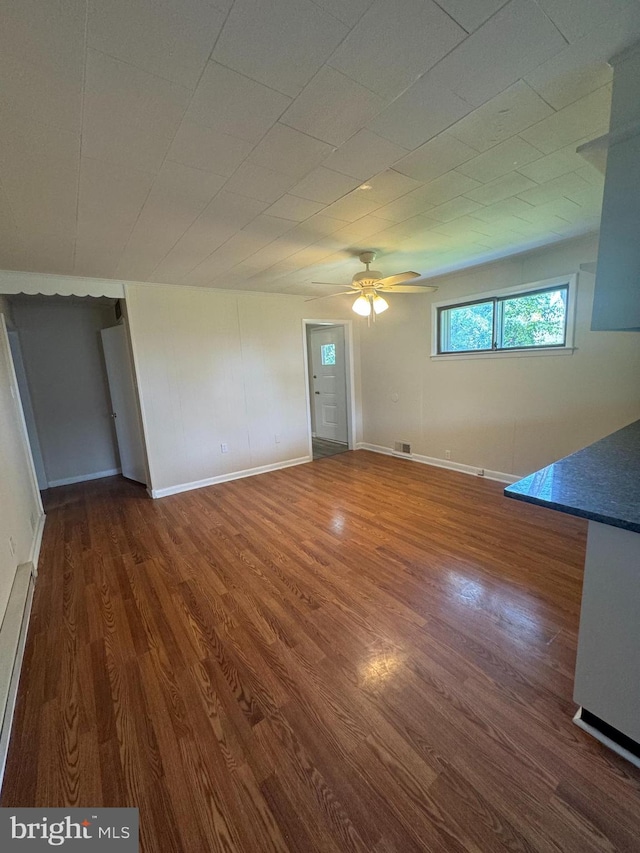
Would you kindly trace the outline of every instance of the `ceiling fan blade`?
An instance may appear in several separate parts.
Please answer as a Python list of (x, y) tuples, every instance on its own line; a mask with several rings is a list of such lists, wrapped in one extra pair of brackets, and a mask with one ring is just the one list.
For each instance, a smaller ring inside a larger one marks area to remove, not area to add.
[(331, 298), (340, 295), (348, 294), (352, 295), (354, 292), (352, 289), (347, 291), (342, 291), (338, 293), (334, 293), (316, 297), (313, 297), (305, 300), (305, 302), (314, 301), (321, 299)]
[(413, 279), (420, 278), (420, 274), (412, 271), (408, 271), (389, 276), (381, 279), (376, 283), (386, 285), (400, 284)]
[(349, 285), (342, 283), (341, 284), (335, 283), (317, 281), (313, 281), (312, 284), (322, 285), (324, 286), (345, 287), (349, 286)]
[(397, 286), (387, 285), (388, 286), (376, 287), (376, 291), (394, 293), (427, 293), (436, 291), (438, 289), (436, 286), (400, 285)]

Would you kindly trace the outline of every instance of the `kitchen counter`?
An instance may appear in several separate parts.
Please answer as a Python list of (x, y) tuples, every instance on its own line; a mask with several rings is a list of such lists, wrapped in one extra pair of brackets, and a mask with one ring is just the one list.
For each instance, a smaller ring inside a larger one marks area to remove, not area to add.
[(640, 533), (640, 421), (636, 421), (599, 441), (538, 471), (507, 487), (504, 492), (507, 497), (539, 505), (608, 525)]
[(640, 767), (640, 681), (637, 663), (640, 659), (640, 587), (638, 571), (640, 562), (640, 421), (636, 421), (599, 441), (505, 488), (505, 496), (589, 519), (574, 688), (574, 698), (579, 708), (574, 720), (577, 725)]

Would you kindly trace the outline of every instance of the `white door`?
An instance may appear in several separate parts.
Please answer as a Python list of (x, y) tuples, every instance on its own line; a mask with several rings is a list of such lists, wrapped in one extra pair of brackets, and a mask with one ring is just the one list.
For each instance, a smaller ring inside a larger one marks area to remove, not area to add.
[(133, 374), (125, 328), (121, 325), (101, 330), (102, 341), (116, 434), (123, 477), (146, 484), (146, 472), (144, 447)]
[(329, 439), (345, 443), (348, 441), (344, 328), (340, 326), (329, 326), (312, 329), (310, 333), (312, 376), (312, 396), (314, 411), (315, 435), (319, 438)]

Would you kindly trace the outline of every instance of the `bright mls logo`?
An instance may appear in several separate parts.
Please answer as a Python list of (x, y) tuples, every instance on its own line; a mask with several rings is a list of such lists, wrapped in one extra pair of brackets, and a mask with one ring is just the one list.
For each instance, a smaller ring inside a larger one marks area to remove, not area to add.
[(21, 808), (17, 809), (1, 808), (0, 813), (0, 850), (7, 853), (29, 853), (39, 851), (50, 851), (52, 847), (83, 853), (90, 853), (94, 850), (104, 853), (138, 853), (138, 836), (139, 816), (137, 808), (63, 809), (59, 808), (49, 809)]

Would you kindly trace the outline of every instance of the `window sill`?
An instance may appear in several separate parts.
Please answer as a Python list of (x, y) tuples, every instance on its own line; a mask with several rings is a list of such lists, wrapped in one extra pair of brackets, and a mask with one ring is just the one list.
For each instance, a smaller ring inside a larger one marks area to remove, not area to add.
[(453, 353), (431, 354), (430, 358), (434, 361), (447, 360), (492, 359), (499, 358), (528, 357), (574, 355), (575, 347), (551, 348), (502, 350), (498, 351), (471, 353), (473, 352)]

